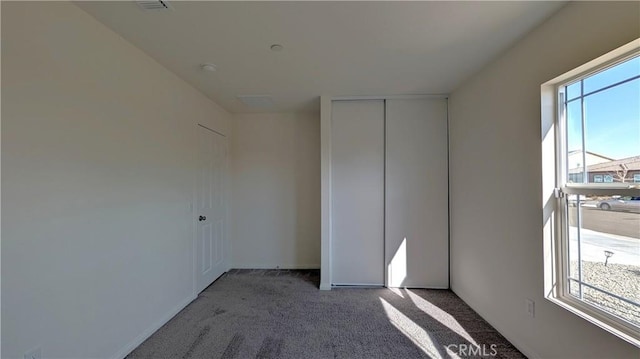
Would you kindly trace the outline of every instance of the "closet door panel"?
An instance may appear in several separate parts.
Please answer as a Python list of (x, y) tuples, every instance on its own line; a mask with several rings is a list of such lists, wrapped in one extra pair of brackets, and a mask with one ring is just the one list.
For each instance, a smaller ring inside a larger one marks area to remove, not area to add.
[(385, 263), (387, 271), (387, 287), (415, 287), (448, 288), (449, 265), (448, 258), (448, 182), (447, 143), (447, 106), (445, 98), (444, 99), (386, 100), (386, 167), (385, 190)]
[(384, 285), (384, 279), (384, 101), (334, 101), (332, 105), (331, 164), (331, 238), (332, 285)]

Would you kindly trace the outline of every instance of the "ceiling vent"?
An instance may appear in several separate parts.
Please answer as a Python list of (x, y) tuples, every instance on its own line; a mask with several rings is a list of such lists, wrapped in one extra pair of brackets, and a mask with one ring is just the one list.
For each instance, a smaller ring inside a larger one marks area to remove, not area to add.
[(140, 1), (135, 1), (142, 10), (168, 10), (172, 9), (172, 8), (168, 2), (169, 1), (163, 0), (144, 0)]
[(237, 97), (243, 104), (250, 108), (263, 109), (270, 108), (274, 106), (274, 101), (270, 96), (266, 95), (241, 95)]

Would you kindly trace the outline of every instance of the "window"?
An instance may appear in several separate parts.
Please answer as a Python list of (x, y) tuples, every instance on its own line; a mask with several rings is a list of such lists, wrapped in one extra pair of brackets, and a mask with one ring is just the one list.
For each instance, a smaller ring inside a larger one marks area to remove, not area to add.
[(583, 181), (582, 178), (582, 173), (569, 173), (569, 181), (573, 183), (580, 183)]
[[(543, 115), (543, 154), (552, 152), (548, 160), (543, 159), (543, 183), (546, 179), (554, 182), (551, 211), (546, 211), (545, 224), (549, 231), (550, 246), (545, 245), (545, 251), (551, 259), (545, 262), (545, 287), (547, 298), (640, 347), (640, 228), (640, 186), (633, 184), (640, 182), (640, 175), (631, 174), (640, 168), (640, 40), (639, 40), (547, 83), (542, 86)], [(545, 111), (545, 100), (556, 104)], [(550, 164), (551, 171), (545, 171), (545, 164)]]

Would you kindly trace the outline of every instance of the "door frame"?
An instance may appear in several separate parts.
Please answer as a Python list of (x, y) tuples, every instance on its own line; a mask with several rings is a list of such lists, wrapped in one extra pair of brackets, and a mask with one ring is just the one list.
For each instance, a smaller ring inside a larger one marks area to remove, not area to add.
[[(391, 95), (369, 96), (338, 96), (324, 95), (320, 97), (321, 137), (321, 263), (320, 290), (331, 290), (332, 284), (332, 269), (331, 252), (332, 248), (331, 203), (332, 194), (331, 177), (332, 109), (332, 101), (380, 100), (403, 99), (449, 99), (449, 94), (417, 94), (415, 95)], [(385, 269), (385, 286), (389, 285)], [(450, 140), (447, 137), (447, 147)], [(449, 266), (450, 264), (450, 249), (449, 251)], [(447, 115), (447, 129), (449, 125)]]
[[(214, 129), (212, 126), (198, 122), (194, 128), (194, 138), (198, 139), (199, 132), (202, 128), (213, 132), (225, 138), (226, 142), (225, 151), (225, 173), (223, 179), (224, 187), (223, 200), (224, 204), (223, 233), (223, 261), (226, 273), (229, 268), (230, 251), (229, 232), (229, 194), (230, 190), (229, 185), (229, 155), (230, 137), (222, 131)], [(201, 291), (198, 288), (197, 278), (198, 278), (197, 258), (198, 252), (198, 231), (197, 208), (198, 182), (199, 148), (195, 145), (194, 156), (194, 168), (191, 200), (189, 204), (189, 215), (191, 216), (192, 244), (191, 256), (192, 266), (192, 284), (193, 298), (197, 297)]]

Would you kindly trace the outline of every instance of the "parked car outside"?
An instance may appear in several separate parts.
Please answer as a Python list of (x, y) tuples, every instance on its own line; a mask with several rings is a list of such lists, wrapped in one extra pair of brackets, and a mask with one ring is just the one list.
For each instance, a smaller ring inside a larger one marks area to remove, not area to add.
[(600, 201), (597, 205), (598, 208), (602, 210), (606, 210), (627, 211), (640, 213), (640, 197), (625, 196), (625, 197), (612, 198), (607, 200)]

